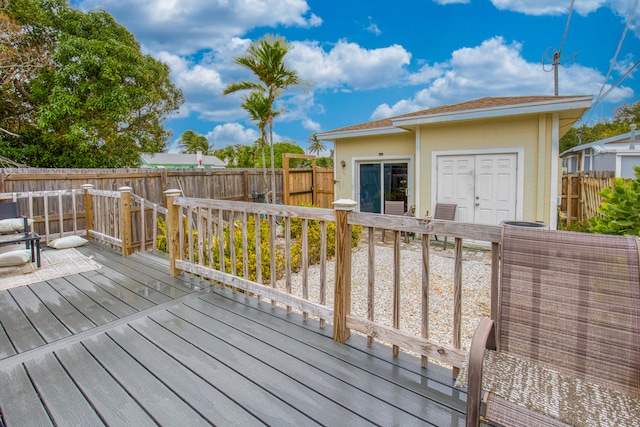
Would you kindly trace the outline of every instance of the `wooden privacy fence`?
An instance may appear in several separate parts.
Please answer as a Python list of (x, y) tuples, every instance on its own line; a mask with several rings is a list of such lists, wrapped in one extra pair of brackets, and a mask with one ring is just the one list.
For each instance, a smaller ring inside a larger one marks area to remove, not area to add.
[[(115, 191), (124, 186), (131, 187), (133, 193), (151, 202), (160, 205), (164, 204), (164, 191), (170, 188), (181, 189), (185, 196), (198, 198), (249, 201), (254, 193), (264, 193), (265, 185), (262, 169), (151, 169), (145, 168), (131, 169), (127, 168), (117, 169), (47, 169), (25, 168), (2, 168), (0, 172), (0, 193), (33, 193), (47, 191), (80, 189), (83, 184), (92, 184), (96, 190)], [(290, 169), (293, 191), (308, 191), (307, 182), (313, 182), (316, 194), (320, 195), (316, 203), (322, 207), (330, 207), (333, 200), (333, 169), (317, 169), (313, 178), (308, 177), (313, 172), (309, 169)], [(283, 192), (283, 169), (275, 170), (277, 197), (281, 200), (288, 199)], [(291, 203), (298, 203), (297, 199), (292, 199)], [(266, 181), (270, 181), (269, 174)]]
[[(315, 156), (298, 154), (283, 153), (283, 169), (284, 197), (283, 204), (297, 206), (302, 204), (319, 206), (325, 208), (330, 208), (334, 199), (334, 173), (333, 169), (320, 169), (316, 168)], [(289, 169), (290, 159), (302, 159), (311, 160), (312, 164), (311, 168), (305, 168)]]
[(602, 197), (598, 194), (605, 188), (613, 188), (614, 182), (613, 173), (590, 173), (570, 174), (562, 176), (562, 189), (561, 208), (564, 225), (568, 225), (574, 222), (584, 221), (591, 217), (598, 215), (597, 211), (602, 201)]
[[(369, 336), (369, 344), (378, 339), (393, 345), (393, 353), (397, 355), (400, 348), (421, 354), (425, 366), (429, 358), (452, 365), (456, 369), (462, 366), (467, 352), (461, 348), (463, 251), (462, 238), (491, 242), (492, 254), (491, 287), (491, 317), (495, 319), (499, 271), (500, 227), (352, 212), (356, 202), (336, 204), (336, 209), (327, 209), (188, 198), (180, 196), (178, 189), (167, 193), (167, 246), (169, 250), (171, 275), (186, 273), (242, 291), (258, 298), (264, 298), (302, 312), (303, 316), (316, 316), (322, 325), (327, 321), (332, 322), (334, 339), (342, 343), (349, 337), (351, 329)], [(429, 314), (441, 310), (429, 304), (430, 285), (429, 236), (434, 234), (453, 236), (455, 240), (453, 311), (451, 345), (429, 339)], [(375, 229), (387, 229), (393, 234), (394, 264), (384, 268), (393, 269), (393, 303), (388, 312), (392, 313), (390, 324), (373, 311), (382, 285), (376, 283)], [(364, 316), (351, 311), (352, 289), (352, 229), (361, 226), (369, 232), (365, 250), (369, 251), (367, 303), (370, 308)], [(402, 282), (407, 280), (401, 269), (402, 246), (400, 236), (402, 232), (414, 233), (422, 239), (422, 274), (419, 295), (402, 294)], [(402, 301), (418, 298), (421, 302), (421, 336), (401, 329)], [(319, 255), (319, 276), (315, 275), (312, 294), (309, 273), (309, 256), (315, 250)], [(334, 278), (327, 275), (329, 252), (334, 242)], [(294, 270), (301, 273), (301, 282), (293, 286), (292, 277)], [(319, 233), (315, 245), (308, 243)], [(300, 234), (294, 236), (293, 229), (299, 230)], [(331, 239), (330, 230), (336, 232)]]

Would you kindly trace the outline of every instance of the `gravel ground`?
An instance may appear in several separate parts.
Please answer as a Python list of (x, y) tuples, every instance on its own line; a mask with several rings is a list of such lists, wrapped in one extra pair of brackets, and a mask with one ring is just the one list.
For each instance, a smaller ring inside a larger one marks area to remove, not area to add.
[[(432, 245), (430, 256), (430, 308), (429, 313), (430, 339), (445, 344), (452, 344), (453, 316), (453, 280), (454, 262), (451, 249), (445, 252), (448, 256), (443, 256), (442, 246)], [(462, 316), (462, 349), (468, 349), (474, 331), (480, 318), (490, 316), (490, 258), (487, 252), (466, 251), (467, 255), (463, 263)], [(421, 301), (421, 245), (418, 240), (402, 244), (401, 259), (401, 330), (420, 335)], [(378, 244), (375, 254), (376, 271), (375, 276), (375, 296), (374, 315), (377, 322), (391, 326), (393, 299), (392, 285), (393, 273), (393, 248)], [(366, 318), (367, 302), (368, 258), (368, 249), (365, 243), (354, 249), (352, 261), (352, 313)], [(319, 302), (319, 266), (311, 266), (308, 272), (309, 296), (312, 301)], [(327, 262), (327, 306), (333, 306), (333, 291), (335, 278), (334, 259)], [(301, 296), (301, 273), (292, 276), (292, 293)], [(280, 281), (279, 286), (284, 290), (284, 281)]]

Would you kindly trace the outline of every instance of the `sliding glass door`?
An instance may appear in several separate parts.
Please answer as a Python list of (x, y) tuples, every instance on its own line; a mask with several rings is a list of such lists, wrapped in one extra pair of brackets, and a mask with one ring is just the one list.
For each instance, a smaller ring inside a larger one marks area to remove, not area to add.
[(359, 206), (361, 212), (378, 213), (384, 213), (384, 201), (404, 201), (404, 211), (407, 212), (408, 180), (408, 164), (405, 162), (386, 162), (384, 161), (376, 162), (367, 161), (358, 163)]

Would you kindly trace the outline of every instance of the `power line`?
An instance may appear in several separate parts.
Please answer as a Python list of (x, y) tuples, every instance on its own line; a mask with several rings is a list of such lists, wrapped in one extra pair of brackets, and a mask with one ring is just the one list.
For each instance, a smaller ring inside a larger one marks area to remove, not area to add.
[(600, 102), (628, 76), (639, 64), (640, 66), (640, 60), (638, 60), (613, 84), (611, 86), (607, 91), (600, 95), (593, 104), (591, 108), (595, 107), (599, 102)]
[(635, 0), (632, 8), (626, 21), (625, 27), (622, 34), (615, 53), (613, 59), (611, 60), (610, 67), (600, 89), (598, 96), (590, 108), (589, 116), (587, 122), (589, 121), (596, 105), (599, 103), (629, 75), (640, 63), (640, 61), (638, 61), (634, 64), (605, 92), (603, 92), (607, 82), (613, 70), (627, 32), (631, 22), (635, 14), (638, 4), (638, 0)]
[(638, 0), (634, 0), (634, 5), (626, 21), (626, 24), (619, 42), (615, 53), (613, 59), (611, 60), (610, 67), (599, 92), (598, 99), (602, 98), (602, 93), (604, 89), (614, 67), (619, 53), (621, 49), (622, 45), (631, 22), (635, 14), (636, 9), (638, 5)]

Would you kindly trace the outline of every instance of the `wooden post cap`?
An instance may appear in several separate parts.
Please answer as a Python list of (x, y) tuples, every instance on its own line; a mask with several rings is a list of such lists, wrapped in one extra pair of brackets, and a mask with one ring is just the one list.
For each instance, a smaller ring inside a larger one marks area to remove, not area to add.
[(177, 189), (169, 189), (165, 191), (164, 190), (164, 195), (168, 197), (176, 197), (181, 195), (182, 194), (181, 190)]
[(119, 188), (118, 191), (123, 192), (132, 192), (133, 189), (131, 187), (127, 186), (123, 186)]
[(332, 203), (334, 207), (334, 210), (351, 211), (353, 211), (357, 205), (357, 202), (354, 201), (350, 199), (340, 199), (333, 202)]
[(93, 184), (82, 184), (81, 187), (83, 190), (87, 190), (91, 189), (95, 187)]

